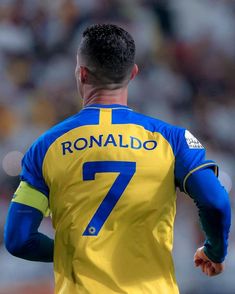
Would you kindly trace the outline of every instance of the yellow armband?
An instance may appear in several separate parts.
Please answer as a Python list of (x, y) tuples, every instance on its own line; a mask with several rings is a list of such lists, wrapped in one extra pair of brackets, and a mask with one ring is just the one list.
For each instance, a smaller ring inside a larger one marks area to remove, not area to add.
[(25, 181), (21, 181), (19, 186), (16, 191), (13, 197), (12, 202), (16, 202), (22, 204), (30, 206), (42, 212), (45, 217), (49, 216), (50, 212), (48, 199), (44, 194), (37, 190), (26, 182)]

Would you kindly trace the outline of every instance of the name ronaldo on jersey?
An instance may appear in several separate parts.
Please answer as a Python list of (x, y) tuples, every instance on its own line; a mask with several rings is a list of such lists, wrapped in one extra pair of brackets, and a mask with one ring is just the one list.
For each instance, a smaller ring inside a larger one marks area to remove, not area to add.
[(112, 146), (120, 148), (130, 148), (135, 150), (144, 149), (148, 151), (154, 150), (157, 146), (157, 142), (155, 140), (151, 140), (143, 141), (138, 138), (133, 136), (125, 137), (125, 138), (120, 134), (116, 136), (112, 134), (105, 135), (101, 134), (97, 136), (92, 136), (92, 135), (87, 138), (82, 137), (78, 138), (74, 141), (66, 141), (61, 143), (62, 149), (62, 155), (66, 155), (70, 154), (74, 152), (83, 150), (87, 148)]

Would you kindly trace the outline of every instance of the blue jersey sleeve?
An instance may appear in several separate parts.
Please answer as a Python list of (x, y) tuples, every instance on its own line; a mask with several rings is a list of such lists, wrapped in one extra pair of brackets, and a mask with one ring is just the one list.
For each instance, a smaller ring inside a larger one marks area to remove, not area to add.
[(43, 217), (43, 214), (38, 210), (34, 208), (27, 205), (12, 202), (9, 208), (8, 215), (5, 226), (4, 231), (4, 240), (6, 248), (11, 254), (17, 257), (32, 261), (51, 262), (53, 261), (54, 241), (42, 233), (38, 232), (39, 227)]
[(189, 177), (196, 171), (202, 169), (209, 168), (213, 169), (216, 175), (218, 174), (218, 168), (215, 162), (211, 160), (206, 160), (206, 150), (196, 138), (187, 130), (178, 128), (175, 132), (174, 137), (175, 135), (175, 178), (176, 184), (182, 192), (188, 193), (186, 189), (186, 184)]
[(26, 153), (22, 161), (22, 163), (21, 180), (26, 182), (42, 193), (47, 196), (49, 195), (49, 189), (44, 179), (42, 169), (43, 162), (45, 154), (45, 150), (48, 149), (43, 145), (45, 145), (42, 139), (40, 138), (32, 145)]
[(227, 193), (220, 183), (211, 170), (207, 169), (203, 169), (205, 170), (200, 170), (192, 174), (189, 178), (187, 182), (187, 190), (189, 194), (193, 199), (198, 208), (199, 212), (200, 221), (203, 229), (206, 235), (206, 240), (204, 244), (204, 250), (207, 256), (213, 261), (218, 263), (223, 262), (227, 253), (229, 231), (231, 223), (231, 209), (230, 204), (229, 197)]

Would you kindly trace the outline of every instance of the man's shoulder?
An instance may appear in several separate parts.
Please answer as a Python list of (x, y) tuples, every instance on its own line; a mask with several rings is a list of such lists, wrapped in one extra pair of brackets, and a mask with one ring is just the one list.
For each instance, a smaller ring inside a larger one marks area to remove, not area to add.
[(40, 135), (33, 143), (30, 148), (32, 150), (43, 150), (43, 153), (61, 136), (73, 129), (78, 127), (85, 123), (78, 117), (80, 116), (80, 112), (79, 112), (74, 115), (69, 117), (53, 126)]
[(152, 133), (156, 132), (161, 134), (169, 144), (173, 151), (175, 155), (177, 152), (178, 147), (181, 141), (184, 140), (186, 129), (182, 127), (174, 125), (165, 121), (137, 112), (133, 111), (132, 116), (132, 121), (133, 123), (141, 126), (148, 131), (152, 132)]
[[(54, 142), (64, 134), (77, 127), (84, 122), (82, 119), (79, 119), (80, 113), (77, 113), (52, 127), (45, 132), (35, 140), (25, 154), (23, 160), (23, 166), (32, 168), (33, 172), (36, 171), (36, 176), (38, 175), (42, 178), (42, 168), (44, 160), (48, 150), (52, 146)], [(23, 170), (21, 175), (24, 179), (27, 174), (27, 182), (33, 186), (38, 188), (38, 182), (35, 182), (35, 179), (29, 178), (31, 177), (27, 172), (27, 168)], [(48, 190), (42, 185), (41, 190), (39, 189), (41, 191), (46, 195), (48, 194)]]
[(38, 141), (54, 139), (54, 138), (59, 136), (73, 128), (77, 127), (78, 123), (79, 123), (77, 117), (78, 119), (79, 114), (75, 114), (75, 115), (69, 117), (58, 123), (47, 130), (43, 133), (42, 133), (38, 139)]
[(152, 132), (157, 132), (167, 135), (179, 133), (183, 131), (184, 133), (185, 129), (183, 127), (177, 126), (170, 123), (141, 113), (134, 111), (133, 110), (132, 118), (134, 123), (142, 126), (147, 130), (151, 131)]

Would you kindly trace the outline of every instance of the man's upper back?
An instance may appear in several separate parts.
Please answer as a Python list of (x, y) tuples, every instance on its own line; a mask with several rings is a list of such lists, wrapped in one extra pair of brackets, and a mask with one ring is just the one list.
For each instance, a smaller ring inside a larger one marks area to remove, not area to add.
[(171, 254), (175, 211), (175, 189), (177, 184), (183, 191), (188, 176), (192, 171), (208, 166), (214, 166), (213, 162), (205, 160), (205, 150), (201, 145), (189, 132), (152, 118), (137, 113), (122, 105), (92, 105), (84, 109), (79, 113), (56, 126), (43, 135), (28, 151), (23, 161), (22, 179), (49, 197), (50, 209), (52, 213), (53, 224), (56, 231), (55, 248), (55, 265), (57, 292), (64, 286), (71, 292), (77, 289), (86, 293), (120, 293), (177, 293)]

